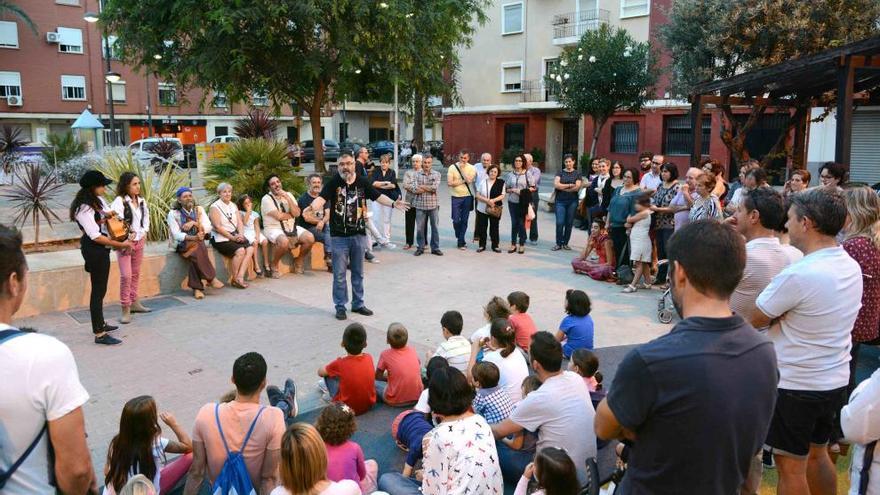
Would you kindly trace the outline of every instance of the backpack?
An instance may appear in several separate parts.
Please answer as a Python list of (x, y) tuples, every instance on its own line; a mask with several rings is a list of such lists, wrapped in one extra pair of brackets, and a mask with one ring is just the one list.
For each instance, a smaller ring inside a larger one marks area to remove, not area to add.
[[(35, 448), (47, 431), (48, 422), (46, 422), (36, 437), (17, 460), (13, 462), (7, 471), (0, 470), (0, 491), (4, 488), (6, 483), (20, 467)], [(25, 335), (27, 333), (14, 328), (0, 331), (0, 344), (19, 336)]]
[(227, 454), (227, 457), (212, 487), (211, 495), (257, 495), (254, 488), (243, 457), (244, 450), (259, 418), (266, 406), (261, 406), (244, 439), (239, 451), (232, 452), (229, 448), (222, 429), (219, 416), (219, 402), (215, 407), (215, 417), (220, 436)]

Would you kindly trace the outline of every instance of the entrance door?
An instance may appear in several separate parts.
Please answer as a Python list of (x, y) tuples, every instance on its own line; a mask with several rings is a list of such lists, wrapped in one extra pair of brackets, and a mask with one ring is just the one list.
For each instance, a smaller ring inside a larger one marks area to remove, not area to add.
[(570, 154), (575, 158), (575, 162), (577, 163), (578, 155), (578, 120), (568, 119), (563, 121), (562, 138), (562, 155)]

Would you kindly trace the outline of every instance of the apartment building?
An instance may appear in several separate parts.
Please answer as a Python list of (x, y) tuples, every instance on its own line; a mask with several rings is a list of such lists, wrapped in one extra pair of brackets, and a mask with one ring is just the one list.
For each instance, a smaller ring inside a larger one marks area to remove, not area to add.
[[(65, 133), (83, 110), (88, 109), (103, 123), (104, 129), (90, 145), (97, 147), (112, 142), (109, 116), (111, 97), (115, 118), (115, 143), (122, 145), (152, 135), (180, 138), (185, 146), (207, 141), (217, 136), (232, 134), (237, 120), (252, 106), (269, 110), (270, 103), (266, 95), (254, 94), (248, 104), (232, 103), (222, 94), (193, 89), (184, 92), (171, 81), (167, 81), (125, 65), (116, 58), (113, 48), (115, 36), (102, 37), (97, 25), (84, 20), (85, 13), (99, 10), (98, 0), (43, 0), (19, 3), (39, 28), (35, 35), (24, 23), (11, 17), (0, 20), (0, 125), (11, 125), (21, 129), (25, 138), (37, 145), (45, 141), (49, 134)], [(349, 102), (343, 112), (341, 107), (331, 109), (321, 120), (325, 138), (341, 140), (351, 138), (366, 141), (389, 139), (393, 134), (393, 109), (390, 104)], [(312, 139), (311, 123), (306, 115), (301, 116), (301, 133), (292, 109), (285, 105), (279, 117), (278, 137), (291, 141)], [(108, 52), (115, 81), (108, 85), (106, 59)], [(401, 136), (411, 135), (409, 128), (402, 127)]]

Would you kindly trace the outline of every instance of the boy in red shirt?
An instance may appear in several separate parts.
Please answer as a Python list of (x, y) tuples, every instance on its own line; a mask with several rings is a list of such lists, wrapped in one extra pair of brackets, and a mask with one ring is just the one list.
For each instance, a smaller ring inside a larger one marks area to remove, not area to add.
[(387, 342), (390, 347), (381, 353), (375, 374), (378, 399), (390, 405), (398, 407), (416, 404), (423, 389), (419, 359), (416, 350), (407, 345), (408, 339), (407, 329), (400, 323), (392, 323), (387, 330)]
[(367, 345), (365, 328), (360, 323), (352, 323), (345, 328), (342, 341), (342, 346), (348, 354), (335, 360), (318, 370), (318, 376), (323, 377), (327, 392), (333, 400), (345, 403), (358, 415), (362, 414), (370, 410), (376, 401), (376, 391), (374, 383), (374, 366), (372, 357), (368, 354), (362, 352)]
[(530, 299), (526, 293), (520, 291), (516, 291), (511, 293), (506, 297), (511, 310), (511, 314), (508, 318), (510, 325), (515, 331), (515, 337), (516, 345), (528, 353), (530, 343), (532, 335), (538, 331), (532, 317), (526, 313), (529, 307)]

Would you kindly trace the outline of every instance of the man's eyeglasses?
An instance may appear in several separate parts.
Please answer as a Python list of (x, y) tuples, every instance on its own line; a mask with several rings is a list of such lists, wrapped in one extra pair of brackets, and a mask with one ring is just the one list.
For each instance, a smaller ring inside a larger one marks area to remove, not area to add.
[(662, 165), (662, 162), (654, 161), (653, 161), (650, 163), (657, 165)]

